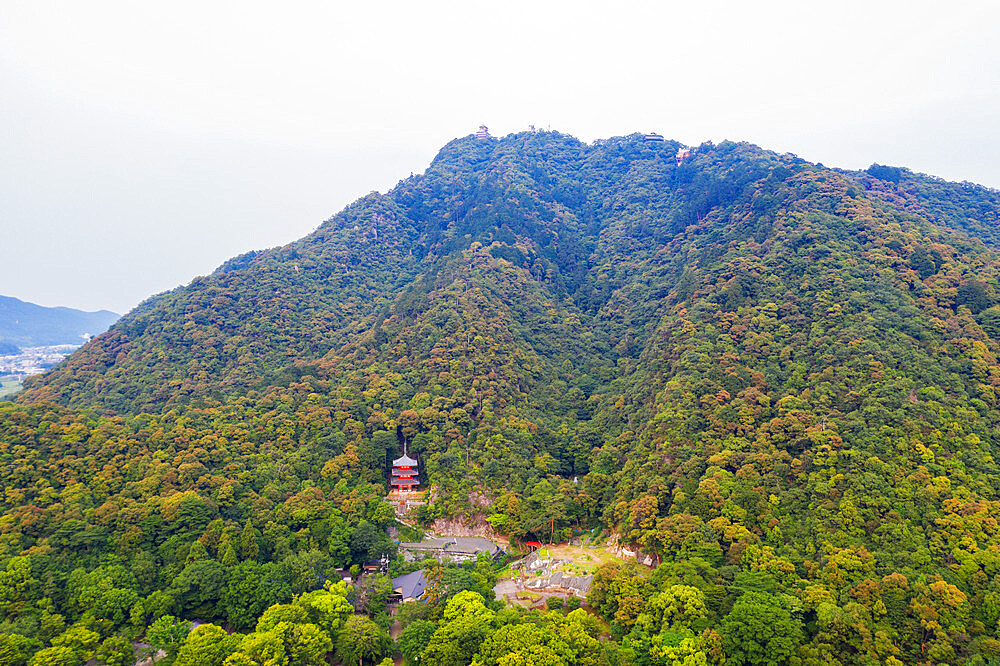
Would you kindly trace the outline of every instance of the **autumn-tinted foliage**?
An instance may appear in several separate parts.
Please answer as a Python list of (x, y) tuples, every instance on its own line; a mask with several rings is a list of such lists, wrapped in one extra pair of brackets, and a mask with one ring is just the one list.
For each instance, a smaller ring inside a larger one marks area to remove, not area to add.
[[(582, 617), (500, 618), (488, 599), (452, 595), (481, 622), (460, 622), (441, 605), (405, 636), (404, 654), (415, 663), (493, 663), (532, 655), (549, 663), (799, 663), (803, 664), (982, 663), (1000, 655), (999, 469), (996, 463), (1000, 406), (997, 192), (875, 165), (866, 172), (840, 172), (738, 143), (704, 144), (677, 165), (675, 143), (644, 143), (639, 135), (588, 144), (546, 131), (492, 140), (457, 139), (443, 149), (427, 172), (356, 203), (295, 244), (234, 259), (213, 274), (150, 300), (28, 388), (16, 405), (0, 406), (1, 552), (3, 633), (39, 639), (37, 646), (11, 642), (10, 651), (58, 650), (65, 623), (82, 622), (101, 639), (127, 627), (138, 633), (163, 615), (213, 620), (249, 634), (238, 643), (206, 630), (196, 640), (248, 656), (263, 648), (375, 661), (386, 651), (381, 632), (359, 620), (327, 628), (301, 604), (334, 570), (394, 551), (382, 528), (395, 519), (383, 498), (387, 462), (403, 445), (421, 460), (422, 485), (433, 491), (418, 520), (467, 516), (515, 539), (566, 539), (578, 528), (609, 529), (651, 558), (656, 570), (607, 567), (598, 573), (589, 603), (609, 624), (613, 644), (594, 646), (600, 631)], [(275, 603), (289, 619), (260, 624)]]

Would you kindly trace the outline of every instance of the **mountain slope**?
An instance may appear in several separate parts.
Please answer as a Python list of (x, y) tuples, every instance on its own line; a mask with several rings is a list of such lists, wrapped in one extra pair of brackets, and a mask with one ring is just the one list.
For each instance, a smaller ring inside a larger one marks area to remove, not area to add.
[[(575, 299), (579, 308), (594, 312), (622, 282), (627, 270), (651, 252), (643, 237), (655, 232), (659, 239), (672, 235), (752, 176), (744, 173), (709, 192), (700, 191), (715, 177), (675, 168), (671, 158), (677, 144), (646, 146), (634, 138), (591, 147), (555, 133), (524, 135), (500, 143), (460, 139), (444, 148), (427, 173), (402, 183), (388, 195), (372, 195), (347, 208), (300, 242), (229, 262), (216, 273), (144, 303), (105, 336), (90, 345), (25, 395), (25, 399), (58, 399), (75, 405), (92, 404), (128, 411), (233, 394), (253, 386), (297, 360), (314, 360), (366, 327), (370, 328), (418, 274), (434, 276), (458, 252), (476, 242), (492, 244), (494, 256), (509, 258), (536, 277), (555, 300)], [(598, 263), (618, 275), (596, 271)], [(602, 244), (602, 234), (613, 240)]]
[[(558, 133), (524, 133), (497, 140), (458, 139), (445, 146), (426, 172), (357, 202), (299, 242), (232, 260), (184, 288), (152, 298), (45, 376), (32, 380), (17, 405), (0, 408), (0, 476), (5, 486), (0, 554), (29, 553), (36, 568), (57, 578), (112, 557), (143, 562), (144, 594), (165, 589), (180, 611), (211, 618), (235, 611), (224, 596), (195, 598), (172, 580), (229, 560), (226, 545), (236, 541), (269, 565), (308, 556), (343, 565), (363, 562), (381, 547), (370, 526), (387, 524), (392, 514), (381, 500), (387, 462), (404, 446), (421, 460), (421, 483), (432, 490), (416, 519), (473, 517), (515, 540), (569, 539), (577, 529), (610, 530), (661, 566), (652, 574), (615, 565), (600, 569), (589, 601), (611, 625), (616, 663), (656, 663), (687, 649), (705, 664), (737, 653), (741, 612), (785, 624), (800, 664), (969, 663), (1000, 655), (1000, 534), (994, 517), (1000, 509), (1000, 308), (998, 304), (997, 192), (875, 165), (866, 172), (839, 172), (742, 143), (704, 144), (678, 164), (676, 142), (645, 143), (639, 135), (586, 144)], [(691, 599), (692, 616), (667, 622), (672, 594)]]

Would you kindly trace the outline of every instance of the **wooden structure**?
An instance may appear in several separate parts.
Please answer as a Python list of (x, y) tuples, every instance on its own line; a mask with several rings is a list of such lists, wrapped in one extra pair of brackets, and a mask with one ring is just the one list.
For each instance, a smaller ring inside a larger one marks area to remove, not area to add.
[(390, 483), (391, 487), (401, 493), (408, 493), (413, 491), (419, 484), (418, 462), (407, 455), (404, 448), (404, 455), (393, 461)]

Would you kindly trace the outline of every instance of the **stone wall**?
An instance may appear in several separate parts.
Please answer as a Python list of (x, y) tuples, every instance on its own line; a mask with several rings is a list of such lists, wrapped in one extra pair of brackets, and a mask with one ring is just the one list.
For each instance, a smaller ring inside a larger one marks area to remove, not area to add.
[(501, 544), (507, 543), (507, 539), (497, 533), (481, 514), (477, 514), (471, 520), (463, 518), (451, 519), (437, 519), (432, 523), (430, 531), (434, 534), (465, 537), (483, 537)]
[(620, 557), (625, 559), (632, 558), (642, 565), (653, 567), (658, 565), (657, 559), (653, 556), (638, 550), (638, 549), (633, 550), (621, 542), (618, 535), (613, 534), (608, 543), (609, 550)]

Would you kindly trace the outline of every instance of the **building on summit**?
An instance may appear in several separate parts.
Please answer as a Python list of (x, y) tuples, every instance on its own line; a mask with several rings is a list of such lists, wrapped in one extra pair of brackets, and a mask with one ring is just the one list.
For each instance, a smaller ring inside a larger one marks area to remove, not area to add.
[(486, 139), (490, 138), (490, 135), (487, 126), (481, 125), (475, 135), (476, 139)]
[(660, 134), (653, 132), (644, 135), (644, 142), (664, 142), (664, 137)]

